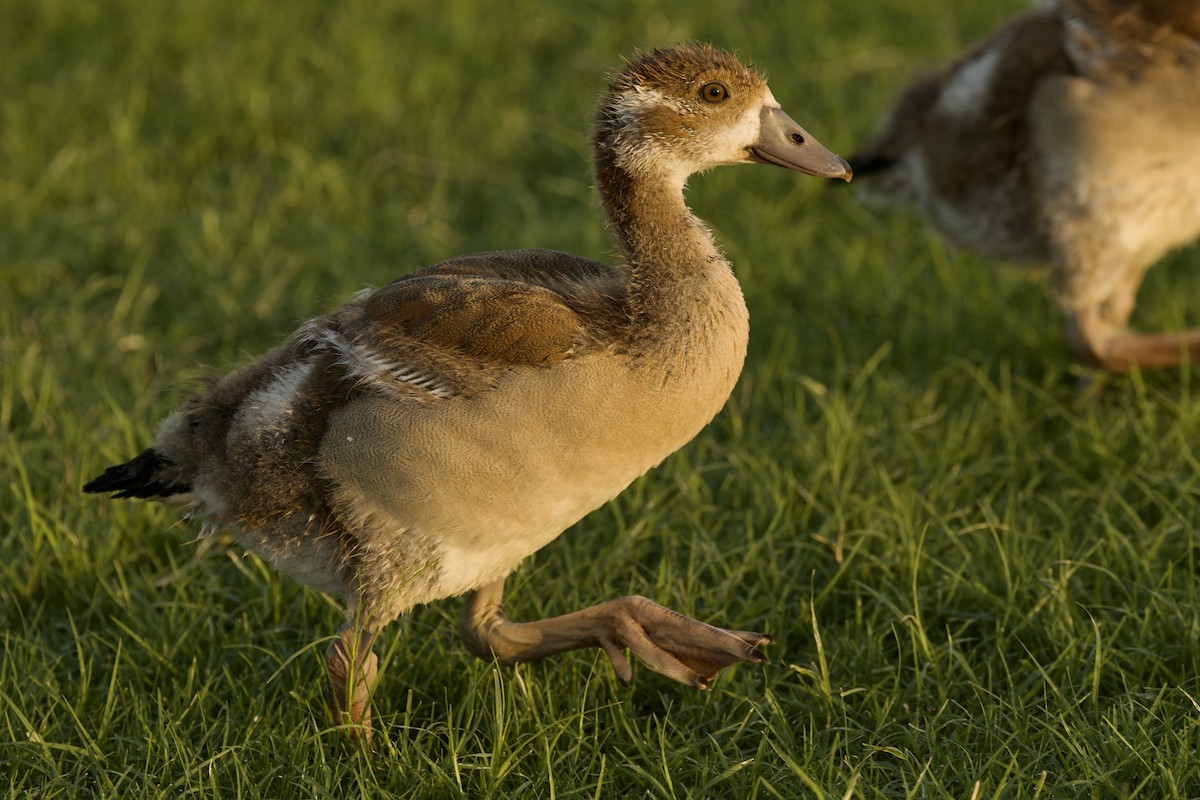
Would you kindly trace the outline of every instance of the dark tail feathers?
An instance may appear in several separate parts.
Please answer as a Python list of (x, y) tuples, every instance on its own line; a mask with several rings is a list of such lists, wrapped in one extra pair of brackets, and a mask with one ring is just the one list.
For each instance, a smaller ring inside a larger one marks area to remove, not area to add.
[[(896, 164), (896, 159), (889, 156), (877, 155), (856, 155), (847, 159), (855, 179), (866, 176), (889, 169)], [(843, 183), (842, 178), (836, 178), (829, 182)]]
[(848, 160), (856, 177), (863, 176), (889, 169), (895, 165), (896, 159), (890, 156), (882, 155), (855, 155)]
[(172, 462), (154, 449), (148, 449), (126, 463), (110, 467), (102, 474), (85, 485), (83, 491), (89, 493), (115, 493), (114, 498), (155, 498), (190, 492), (190, 486), (182, 485), (172, 473), (176, 471)]

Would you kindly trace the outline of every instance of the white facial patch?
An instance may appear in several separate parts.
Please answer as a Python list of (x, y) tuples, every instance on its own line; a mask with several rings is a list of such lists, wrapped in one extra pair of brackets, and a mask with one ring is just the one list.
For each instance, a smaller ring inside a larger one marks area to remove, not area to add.
[(748, 107), (739, 120), (733, 125), (721, 130), (712, 138), (713, 146), (713, 159), (711, 164), (739, 163), (747, 160), (747, 149), (758, 141), (761, 131), (763, 108), (780, 108), (779, 104), (768, 90), (761, 103)]
[(985, 105), (981, 101), (990, 90), (990, 85), (1002, 52), (1001, 47), (995, 47), (984, 52), (961, 68), (948, 82), (943, 89), (938, 101), (938, 107), (941, 112), (954, 117), (967, 118), (979, 115)]
[[(727, 115), (723, 120), (718, 106), (712, 108), (713, 113), (698, 113), (695, 107), (678, 98), (668, 96), (653, 88), (637, 87), (619, 96), (612, 108), (624, 126), (635, 129), (613, 148), (618, 156), (618, 164), (634, 174), (658, 174), (670, 182), (682, 186), (688, 175), (722, 164), (741, 163), (748, 160), (747, 149), (757, 141), (760, 132), (762, 107), (780, 107), (768, 90), (763, 92), (761, 103), (747, 108), (741, 117), (730, 123)], [(643, 121), (648, 112), (665, 108), (679, 116), (678, 129), (667, 131), (658, 131), (644, 127)]]

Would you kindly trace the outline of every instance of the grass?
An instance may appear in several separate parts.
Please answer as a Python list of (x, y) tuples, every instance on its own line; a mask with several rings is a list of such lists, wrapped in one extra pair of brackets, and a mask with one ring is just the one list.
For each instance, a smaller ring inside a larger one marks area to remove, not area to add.
[[(472, 659), (456, 641), (454, 601), (421, 608), (384, 632), (374, 745), (361, 749), (326, 727), (321, 653), (341, 614), (330, 600), (283, 579), (223, 539), (202, 540), (164, 508), (80, 496), (83, 481), (139, 448), (206, 370), (231, 366), (360, 287), (460, 252), (526, 246), (556, 247), (603, 259), (610, 252), (591, 195), (585, 138), (592, 103), (621, 53), (696, 36), (736, 50), (765, 69), (783, 106), (833, 149), (848, 153), (870, 130), (890, 95), (922, 65), (950, 55), (1021, 6), (1016, 0), (974, 8), (947, 0), (849, 0), (835, 4), (634, 2), (535, 4), (373, 2), (261, 4), (217, 0), (0, 3), (0, 452), (0, 773), (9, 777), (0, 797), (503, 797), (956, 798), (1193, 797), (1200, 793), (1200, 681), (1197, 514), (1199, 411), (1190, 370), (1109, 380), (1102, 394), (1081, 394), (1064, 354), (1059, 315), (1043, 281), (948, 250), (911, 218), (862, 209), (849, 193), (777, 169), (727, 169), (693, 180), (690, 201), (716, 229), (744, 284), (754, 328), (747, 370), (726, 409), (694, 443), (534, 557), (509, 583), (510, 611), (533, 619), (634, 591), (719, 624), (774, 633), (771, 665), (728, 670), (711, 692), (697, 695), (636, 667), (633, 687), (621, 687), (598, 651), (505, 670)], [(1200, 255), (1191, 250), (1152, 271), (1137, 318), (1154, 329), (1195, 324)]]

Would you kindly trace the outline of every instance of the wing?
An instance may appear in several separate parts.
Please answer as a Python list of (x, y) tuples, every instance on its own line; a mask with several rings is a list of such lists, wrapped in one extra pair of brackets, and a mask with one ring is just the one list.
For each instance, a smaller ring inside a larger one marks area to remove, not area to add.
[(542, 367), (613, 344), (627, 321), (625, 294), (620, 274), (606, 265), (553, 250), (522, 250), (464, 256), (421, 270), (358, 298), (330, 315), (313, 321), (300, 335), (335, 350), (349, 374), (361, 384), (424, 400), (475, 394), (494, 385), (503, 373), (515, 367)]
[(1066, 29), (1065, 46), (1078, 71), (1089, 77), (1101, 78), (1124, 73), (1135, 74), (1150, 63), (1183, 58), (1194, 60), (1200, 58), (1200, 5), (1193, 0), (1059, 0), (1057, 5)]
[[(884, 171), (896, 165), (909, 153), (925, 150), (935, 167), (928, 178), (937, 184), (996, 179), (1010, 172), (1026, 145), (1026, 116), (1030, 98), (1038, 82), (1051, 75), (1072, 72), (1062, 48), (1060, 23), (1053, 15), (1034, 11), (1015, 18), (950, 63), (914, 82), (903, 92), (882, 127), (850, 161), (856, 176)], [(957, 187), (950, 185), (936, 187), (952, 196)], [(996, 175), (980, 176), (979, 169), (994, 170)]]

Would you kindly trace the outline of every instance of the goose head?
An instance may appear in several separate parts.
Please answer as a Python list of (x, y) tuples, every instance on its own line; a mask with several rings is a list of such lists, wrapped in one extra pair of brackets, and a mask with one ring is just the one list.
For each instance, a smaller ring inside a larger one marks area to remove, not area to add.
[(851, 179), (850, 165), (822, 145), (781, 109), (761, 75), (729, 54), (706, 44), (688, 44), (654, 51), (632, 60), (612, 81), (597, 111), (592, 140), (600, 163), (608, 162), (634, 177), (664, 179), (682, 185), (688, 175), (723, 164), (770, 163), (817, 177)]

